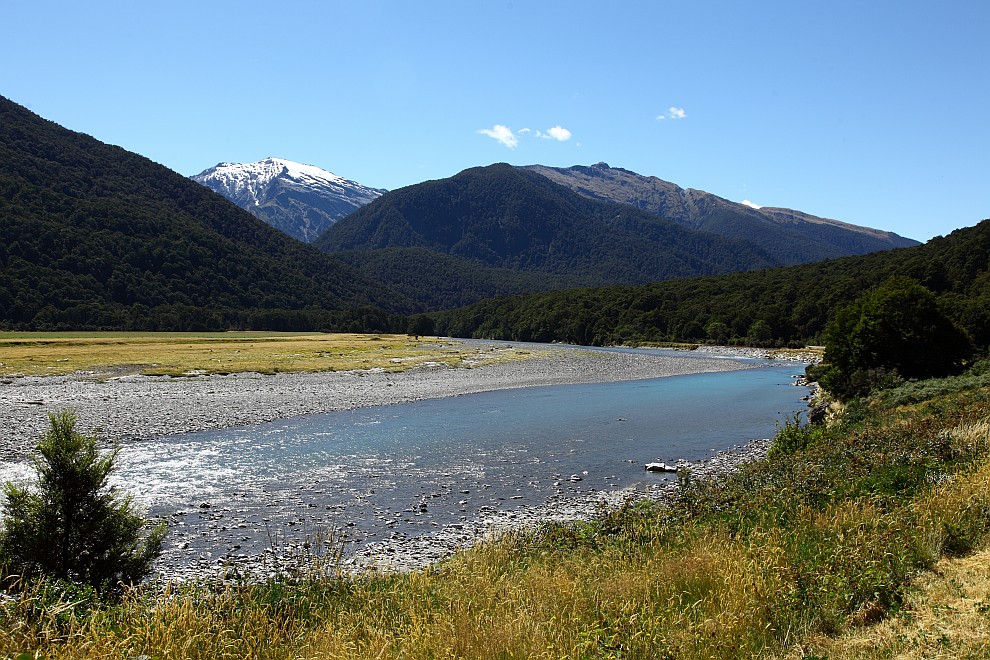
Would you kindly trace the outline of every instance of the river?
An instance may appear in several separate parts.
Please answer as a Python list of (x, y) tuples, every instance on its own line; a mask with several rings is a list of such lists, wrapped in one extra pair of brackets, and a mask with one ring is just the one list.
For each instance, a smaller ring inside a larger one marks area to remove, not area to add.
[(672, 475), (646, 473), (644, 463), (704, 460), (717, 452), (773, 435), (777, 424), (804, 408), (807, 390), (792, 384), (800, 365), (752, 361), (738, 371), (586, 385), (563, 385), (496, 391), (434, 400), (297, 417), (260, 425), (169, 437), (132, 444), (121, 454), (118, 480), (155, 514), (170, 519), (171, 528), (165, 560), (170, 566), (208, 566), (235, 557), (245, 558), (332, 533), (352, 553), (381, 543), (417, 539), (429, 546), (430, 536), (497, 515), (524, 514), (552, 500), (559, 502), (603, 491), (646, 489)]

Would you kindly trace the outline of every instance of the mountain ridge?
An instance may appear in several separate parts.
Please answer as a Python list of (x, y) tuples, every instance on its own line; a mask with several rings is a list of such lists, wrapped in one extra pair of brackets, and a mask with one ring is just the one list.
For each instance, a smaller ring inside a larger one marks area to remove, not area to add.
[[(701, 191), (685, 190), (668, 182), (601, 164), (558, 171), (542, 166), (521, 167), (500, 163), (468, 169), (455, 175), (390, 191), (335, 224), (313, 244), (407, 293), (411, 269), (404, 259), (416, 263), (424, 293), (452, 289), (443, 272), (472, 280), (471, 291), (501, 295), (575, 287), (634, 284), (798, 264), (892, 248), (886, 233), (868, 228), (853, 232), (842, 223), (790, 210), (756, 210)], [(430, 308), (460, 306), (471, 299), (451, 293), (441, 302), (435, 296), (423, 304)], [(638, 204), (620, 203), (611, 192), (616, 176), (631, 183), (626, 194)], [(554, 180), (577, 170), (590, 183), (581, 190)], [(544, 274), (545, 280), (508, 276), (510, 272)], [(436, 253), (436, 267), (425, 264), (422, 250)], [(643, 180), (654, 188), (655, 198), (641, 194)], [(589, 188), (597, 179), (605, 182), (602, 192)], [(469, 262), (487, 273), (469, 274)], [(492, 286), (476, 285), (487, 277), (492, 278)], [(667, 213), (658, 204), (666, 200), (668, 204)]]
[(694, 229), (698, 229), (729, 237), (744, 237), (777, 255), (783, 264), (788, 265), (900, 247), (909, 247), (920, 243), (890, 232), (820, 217), (797, 210), (737, 203), (708, 192), (680, 186), (653, 176), (646, 176), (601, 162), (593, 165), (556, 168), (539, 165), (523, 166), (588, 198), (616, 204), (627, 204)]
[(315, 166), (302, 164), (283, 158), (269, 157), (259, 161), (248, 163), (220, 163), (190, 178), (227, 198), (259, 219), (299, 240), (310, 243), (334, 223), (387, 191), (366, 186)]
[[(442, 260), (458, 259), (459, 266), (448, 261), (453, 269), (459, 270), (470, 261), (482, 268), (544, 274), (542, 289), (633, 283), (774, 266), (780, 263), (746, 240), (695, 231), (630, 206), (609, 204), (585, 198), (534, 172), (502, 163), (469, 169), (450, 177), (393, 190), (344, 218), (322, 235), (313, 245), (357, 265), (346, 253), (391, 250), (393, 278), (379, 260), (377, 274), (394, 286), (405, 268), (399, 261), (410, 249), (431, 250)], [(423, 282), (423, 289), (443, 288), (447, 282)], [(501, 295), (522, 291), (502, 289)], [(530, 277), (525, 286), (535, 285)]]
[[(688, 275), (700, 264), (716, 259), (727, 261), (731, 270), (746, 264), (762, 267), (777, 265), (745, 241), (727, 239), (687, 230), (661, 218), (629, 208), (620, 209), (580, 197), (545, 178), (502, 162), (488, 166), (469, 168), (449, 178), (425, 182), (391, 192), (359, 210), (327, 231), (314, 245), (328, 252), (356, 249), (369, 250), (396, 247), (421, 247), (501, 268), (569, 275), (588, 275), (587, 266), (601, 266), (604, 261), (627, 257), (643, 267), (637, 260), (653, 258), (652, 249), (667, 248), (669, 260), (657, 267), (672, 274)], [(621, 277), (643, 280), (653, 274), (624, 268)], [(674, 258), (669, 249), (691, 241), (694, 252), (679, 250)], [(588, 240), (599, 233), (620, 243), (624, 254), (609, 240)], [(587, 281), (612, 278), (598, 271)], [(713, 262), (710, 268), (720, 270)]]

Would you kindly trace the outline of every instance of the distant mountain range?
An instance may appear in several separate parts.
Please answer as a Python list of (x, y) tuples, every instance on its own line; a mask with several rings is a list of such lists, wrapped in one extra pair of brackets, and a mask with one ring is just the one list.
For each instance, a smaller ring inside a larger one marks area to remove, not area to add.
[[(360, 268), (369, 263), (377, 263), (376, 277), (396, 286), (410, 276), (404, 260), (412, 258), (421, 262), (414, 279), (427, 307), (446, 307), (470, 302), (457, 295), (442, 301), (435, 294), (450, 288), (449, 273), (481, 269), (486, 274), (476, 279), (501, 288), (501, 294), (607, 284), (627, 284), (775, 266), (780, 263), (746, 239), (733, 239), (693, 230), (634, 207), (591, 200), (532, 171), (503, 164), (468, 169), (450, 178), (422, 183), (390, 192), (335, 224), (313, 244)], [(505, 273), (529, 274), (528, 280), (511, 282), (526, 288), (506, 290)], [(435, 267), (423, 262), (423, 253), (432, 253)], [(385, 255), (390, 265), (382, 265), (378, 255)]]
[[(796, 264), (917, 244), (896, 235), (785, 210), (761, 211), (699, 191), (684, 190), (672, 184), (602, 164), (562, 170), (540, 166), (520, 167), (500, 164), (466, 170), (450, 178), (430, 181), (389, 192), (332, 226), (313, 245), (351, 263), (365, 274), (397, 288), (431, 308), (445, 308), (496, 295), (574, 287), (640, 283)], [(451, 276), (471, 280), (470, 298), (452, 289)], [(409, 282), (415, 282), (418, 292), (409, 291)], [(506, 278), (507, 272), (527, 276)]]
[[(906, 238), (782, 209), (755, 209), (602, 164), (586, 168), (515, 167), (503, 164), (468, 169), (450, 178), (418, 184), (386, 193), (348, 182), (322, 170), (274, 158), (245, 166), (221, 166), (200, 176), (249, 206), (295, 212), (346, 187), (356, 192), (338, 213), (355, 208), (308, 245), (274, 228), (196, 182), (130, 152), (58, 126), (0, 96), (0, 328), (21, 329), (316, 329), (379, 330), (403, 326), (402, 314), (455, 307), (496, 296), (579, 287), (630, 284), (752, 270), (902, 245)], [(318, 219), (329, 217), (330, 211), (303, 211), (304, 238), (312, 238)]]
[(254, 163), (222, 163), (190, 178), (226, 197), (239, 206), (270, 225), (304, 242), (311, 242), (337, 221), (386, 192), (382, 189), (371, 188), (311, 165), (305, 165), (283, 159), (270, 157)]
[[(765, 253), (774, 265), (789, 265), (914, 245), (918, 242), (893, 233), (819, 217), (792, 209), (761, 207), (733, 202), (704, 191), (682, 188), (672, 183), (601, 163), (559, 169), (536, 164), (525, 167), (582, 196), (596, 201), (628, 205), (691, 229), (749, 242)], [(239, 164), (222, 163), (191, 178), (219, 193), (267, 223), (302, 241), (313, 242), (334, 223), (384, 194), (387, 190), (371, 188), (316, 167), (277, 158), (268, 158), (259, 162)], [(377, 247), (411, 247), (401, 242)]]
[(627, 204), (691, 228), (733, 238), (743, 238), (759, 246), (784, 266), (901, 247), (917, 246), (919, 242), (893, 233), (818, 217), (791, 209), (763, 207), (736, 203), (703, 191), (683, 188), (660, 179), (600, 163), (587, 167), (553, 168), (534, 164), (528, 168), (588, 198), (612, 203)]
[(412, 308), (403, 297), (379, 282), (368, 281), (350, 266), (278, 231), (198, 184), (143, 157), (51, 123), (0, 96), (0, 282), (0, 328), (77, 329), (227, 329), (234, 326), (264, 329), (311, 329), (316, 326), (365, 329), (376, 323), (366, 308), (370, 305), (407, 313)]

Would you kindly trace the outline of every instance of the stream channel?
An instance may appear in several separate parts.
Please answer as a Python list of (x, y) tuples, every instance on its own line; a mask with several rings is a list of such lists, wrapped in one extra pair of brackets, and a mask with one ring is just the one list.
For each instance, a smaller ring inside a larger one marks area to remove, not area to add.
[[(493, 529), (586, 513), (602, 495), (657, 489), (677, 475), (645, 472), (644, 464), (651, 462), (699, 461), (774, 434), (776, 427), (806, 407), (807, 388), (793, 385), (804, 364), (745, 358), (723, 358), (739, 361), (739, 370), (607, 383), (529, 387), (295, 417), (258, 425), (176, 435), (126, 443), (111, 483), (129, 494), (153, 516), (167, 521), (170, 529), (158, 567), (169, 578), (209, 575), (234, 563), (269, 566), (307, 545), (316, 548), (331, 540), (350, 564), (402, 569), (418, 567), (442, 557)], [(7, 466), (8, 478), (29, 470), (25, 464)], [(684, 352), (638, 349), (649, 354), (686, 356)]]
[(350, 557), (359, 552), (372, 556), (375, 545), (416, 542), (421, 547), (468, 544), (482, 521), (495, 517), (540, 520), (540, 510), (605, 491), (646, 489), (676, 475), (647, 473), (645, 462), (697, 461), (756, 439), (772, 437), (777, 425), (805, 408), (806, 388), (794, 386), (794, 375), (804, 370), (801, 364), (743, 359), (738, 371), (597, 384), (563, 385), (504, 390), (402, 404), (298, 417), (255, 426), (180, 435), (132, 444), (121, 455), (119, 479), (152, 514), (168, 519), (171, 527), (162, 561), (166, 573), (199, 573), (211, 566), (285, 551), (302, 543), (332, 537)]

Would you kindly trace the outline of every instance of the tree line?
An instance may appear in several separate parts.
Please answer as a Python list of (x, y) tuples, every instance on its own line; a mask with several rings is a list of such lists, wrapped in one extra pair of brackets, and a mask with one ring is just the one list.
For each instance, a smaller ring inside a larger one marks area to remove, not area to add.
[(729, 343), (762, 346), (791, 346), (823, 343), (826, 326), (838, 310), (853, 303), (859, 296), (896, 276), (909, 278), (932, 293), (939, 309), (967, 333), (977, 347), (985, 349), (990, 343), (990, 275), (987, 258), (990, 251), (990, 220), (919, 246), (796, 266), (718, 276), (676, 280), (639, 286), (589, 288), (492, 299), (433, 315), (438, 333), (452, 336), (603, 345), (636, 342), (696, 342)]

